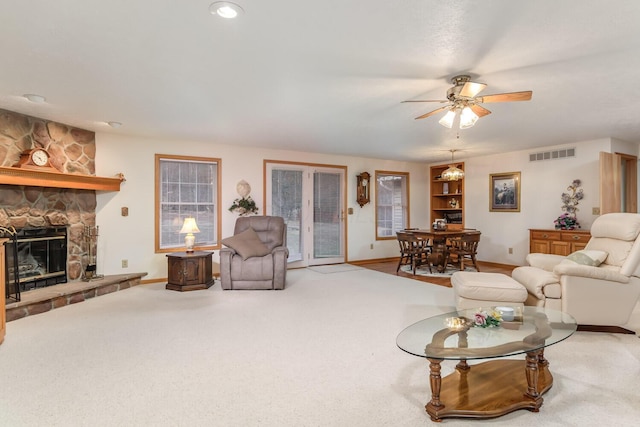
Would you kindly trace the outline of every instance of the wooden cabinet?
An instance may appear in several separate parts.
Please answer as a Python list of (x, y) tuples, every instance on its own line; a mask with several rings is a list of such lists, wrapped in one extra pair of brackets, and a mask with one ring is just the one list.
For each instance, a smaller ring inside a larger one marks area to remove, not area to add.
[(530, 229), (530, 253), (542, 253), (566, 256), (578, 250), (584, 249), (591, 236), (589, 230), (569, 230), (547, 229)]
[(196, 251), (191, 253), (181, 252), (168, 254), (168, 282), (165, 288), (170, 290), (185, 291), (206, 289), (213, 285), (214, 281), (212, 267), (212, 258), (213, 252)]
[(4, 243), (10, 239), (0, 238), (0, 345), (3, 341), (5, 336), (6, 328), (6, 311), (5, 306), (6, 302), (5, 297), (6, 297), (5, 288), (5, 248)]
[[(448, 229), (460, 229), (464, 228), (464, 179), (456, 181), (447, 181), (440, 178), (441, 174), (449, 167), (449, 164), (445, 165), (431, 166), (430, 171), (430, 225), (438, 219), (446, 219)], [(457, 168), (464, 170), (464, 163), (456, 163)]]

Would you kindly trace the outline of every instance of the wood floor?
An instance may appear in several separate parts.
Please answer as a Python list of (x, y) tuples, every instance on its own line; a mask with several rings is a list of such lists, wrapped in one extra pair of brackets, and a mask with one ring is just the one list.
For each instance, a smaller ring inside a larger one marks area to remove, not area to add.
[[(398, 264), (398, 258), (394, 259), (373, 261), (351, 262), (350, 263), (361, 267), (385, 273), (396, 275), (396, 269)], [(407, 272), (399, 271), (397, 275), (403, 277), (411, 278), (412, 279), (448, 287), (451, 287), (450, 277), (431, 277), (416, 275)], [(503, 273), (502, 274), (510, 275), (515, 266), (477, 261), (481, 272)]]

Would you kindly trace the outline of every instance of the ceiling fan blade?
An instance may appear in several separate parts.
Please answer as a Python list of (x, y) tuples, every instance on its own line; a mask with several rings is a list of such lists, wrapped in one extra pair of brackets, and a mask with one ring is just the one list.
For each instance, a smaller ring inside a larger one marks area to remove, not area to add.
[(532, 97), (532, 91), (524, 91), (520, 92), (505, 93), (501, 94), (488, 95), (481, 97), (476, 98), (476, 101), (481, 103), (502, 102), (525, 101), (529, 101)]
[(491, 111), (479, 105), (475, 104), (470, 106), (471, 109), (478, 117), (482, 117), (492, 113), (491, 112)]
[(426, 118), (433, 115), (450, 108), (450, 106), (445, 106), (432, 111), (415, 118), (415, 120)]
[(479, 94), (487, 85), (482, 83), (470, 82), (466, 82), (460, 91), (459, 96), (464, 97), (472, 98)]
[(421, 102), (419, 103), (426, 102), (432, 102), (443, 103), (450, 102), (447, 100), (404, 100), (406, 101), (401, 101), (401, 103), (416, 103)]

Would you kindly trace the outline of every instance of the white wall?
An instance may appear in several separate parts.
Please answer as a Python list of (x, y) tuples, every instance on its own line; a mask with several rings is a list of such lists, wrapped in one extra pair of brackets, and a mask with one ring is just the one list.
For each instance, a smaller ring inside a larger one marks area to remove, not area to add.
[[(154, 253), (154, 190), (155, 186), (154, 157), (155, 153), (221, 158), (222, 192), (222, 238), (231, 235), (237, 216), (227, 210), (237, 196), (236, 185), (242, 178), (251, 184), (252, 190), (251, 194), (262, 212), (263, 200), (263, 159), (347, 166), (348, 207), (353, 207), (354, 214), (348, 216), (347, 250), (349, 260), (373, 259), (397, 256), (398, 248), (396, 240), (375, 241), (375, 215), (373, 202), (361, 208), (355, 201), (356, 175), (364, 171), (374, 174), (375, 170), (410, 172), (411, 226), (428, 227), (428, 168), (423, 163), (416, 163), (267, 149), (188, 141), (148, 139), (104, 133), (96, 135), (96, 175), (109, 177), (122, 172), (126, 179), (119, 192), (97, 192), (96, 222), (100, 229), (98, 248), (98, 273), (110, 275), (131, 272), (147, 272), (145, 279), (161, 279), (167, 276), (166, 255)], [(121, 216), (121, 207), (129, 207), (128, 217)], [(121, 268), (122, 259), (128, 260), (128, 268)], [(214, 252), (214, 261), (218, 261), (218, 251)]]
[[(166, 254), (154, 254), (154, 153), (213, 157), (222, 158), (222, 237), (232, 235), (236, 215), (226, 210), (237, 196), (235, 184), (243, 178), (251, 184), (253, 197), (262, 211), (263, 159), (348, 166), (348, 206), (353, 208), (354, 214), (348, 216), (348, 260), (378, 259), (397, 256), (398, 249), (396, 240), (375, 241), (375, 215), (373, 202), (361, 208), (355, 201), (356, 174), (365, 171), (374, 174), (375, 170), (410, 172), (411, 227), (429, 228), (429, 208), (428, 165), (417, 163), (235, 146), (221, 144), (174, 140), (159, 140), (109, 134), (96, 134), (96, 175), (111, 176), (122, 171), (127, 180), (118, 192), (99, 192), (96, 222), (100, 226), (98, 272), (107, 275), (131, 272), (148, 272), (146, 279), (161, 279), (166, 277)], [(596, 216), (592, 215), (592, 208), (599, 206), (599, 151), (617, 151), (638, 156), (638, 145), (605, 138), (595, 140), (461, 160), (465, 161), (465, 225), (483, 231), (478, 255), (480, 260), (521, 266), (528, 251), (528, 228), (553, 228), (553, 222), (561, 213), (561, 195), (575, 178), (582, 181), (585, 198), (579, 203), (578, 219), (583, 228), (588, 229)], [(517, 213), (489, 212), (489, 174), (521, 171), (521, 211)], [(529, 162), (529, 153), (576, 147), (575, 158)], [(129, 207), (129, 217), (121, 217), (120, 212), (124, 206)], [(128, 259), (129, 268), (121, 268), (121, 259)], [(508, 248), (513, 248), (513, 254), (508, 254)], [(214, 260), (219, 260), (216, 250)]]
[[(468, 159), (464, 159), (466, 176), (465, 187), (465, 223), (467, 227), (481, 229), (482, 235), (478, 256), (479, 260), (522, 266), (529, 249), (529, 228), (554, 228), (553, 222), (562, 212), (561, 194), (565, 192), (574, 179), (581, 179), (585, 197), (578, 205), (577, 217), (582, 228), (589, 229), (596, 216), (592, 214), (592, 207), (599, 207), (599, 152), (619, 151), (634, 155), (638, 155), (638, 145), (623, 143), (607, 138), (602, 139), (501, 154)], [(502, 212), (489, 212), (489, 176), (493, 173), (517, 172), (521, 172), (521, 211), (516, 213)], [(576, 149), (576, 157), (541, 161), (529, 162), (529, 153), (546, 151), (572, 147)], [(513, 254), (508, 253), (508, 248), (513, 248)]]

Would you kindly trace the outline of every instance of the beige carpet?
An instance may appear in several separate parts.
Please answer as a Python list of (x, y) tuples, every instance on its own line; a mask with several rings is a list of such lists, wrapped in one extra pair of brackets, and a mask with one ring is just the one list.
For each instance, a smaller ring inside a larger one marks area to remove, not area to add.
[[(430, 272), (427, 266), (422, 266), (417, 268), (416, 269), (416, 275), (428, 277), (451, 277), (455, 272), (460, 271), (459, 268), (455, 268), (449, 265), (444, 272), (438, 272), (436, 267), (432, 267), (432, 271)], [(408, 265), (404, 265), (406, 266), (401, 266), (400, 270), (407, 273), (412, 274), (413, 272), (412, 267)], [(464, 271), (473, 272), (477, 271), (474, 267), (470, 266), (465, 266)]]
[(328, 274), (339, 273), (358, 270), (364, 269), (361, 267), (344, 263), (339, 264), (323, 265), (307, 267), (312, 271), (324, 274)]
[[(430, 315), (451, 311), (452, 289), (364, 269), (326, 275), (308, 269), (290, 270), (285, 291), (221, 291), (219, 284), (207, 290), (183, 293), (164, 290), (164, 284), (144, 285), (8, 323), (6, 340), (0, 347), (0, 426), (243, 426), (427, 426), (432, 424), (423, 408), (430, 396), (427, 361), (397, 349), (394, 339), (403, 328)], [(563, 342), (548, 348), (546, 353), (556, 380), (539, 413), (519, 411), (497, 419), (482, 421), (447, 420), (442, 426), (632, 426), (640, 419), (640, 339), (634, 336), (580, 332)], [(640, 313), (636, 311), (631, 326), (640, 331)], [(443, 375), (452, 371), (454, 363), (444, 362)]]

